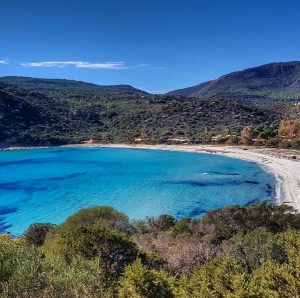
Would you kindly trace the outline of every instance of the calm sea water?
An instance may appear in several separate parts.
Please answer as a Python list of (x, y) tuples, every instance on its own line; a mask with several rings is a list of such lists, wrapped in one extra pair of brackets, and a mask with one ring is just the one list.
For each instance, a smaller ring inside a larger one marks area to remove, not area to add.
[(0, 232), (8, 231), (15, 235), (21, 235), (31, 223), (43, 222), (60, 223), (73, 213), (82, 208), (95, 205), (110, 205), (124, 212), (132, 219), (137, 219), (166, 213), (171, 214), (178, 218), (187, 217), (200, 217), (210, 210), (232, 204), (245, 205), (254, 202), (272, 198), (275, 182), (274, 177), (262, 170), (257, 164), (231, 158), (216, 155), (152, 150), (130, 149), (85, 148), (50, 148), (50, 149), (10, 151), (0, 152)]

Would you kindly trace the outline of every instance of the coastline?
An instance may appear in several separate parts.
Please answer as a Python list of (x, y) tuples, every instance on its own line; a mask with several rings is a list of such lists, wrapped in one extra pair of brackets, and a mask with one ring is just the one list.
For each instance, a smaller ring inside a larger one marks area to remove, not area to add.
[[(237, 146), (200, 145), (153, 145), (131, 144), (106, 144), (96, 143), (94, 144), (72, 144), (60, 146), (58, 147), (95, 147), (118, 148), (134, 148), (178, 151), (200, 153), (205, 153), (216, 154), (245, 160), (259, 164), (264, 170), (273, 174), (276, 180), (275, 203), (280, 204), (284, 203), (293, 207), (300, 212), (300, 152), (292, 150), (284, 149)], [(48, 147), (12, 147), (4, 149), (7, 150), (35, 149), (50, 148)]]

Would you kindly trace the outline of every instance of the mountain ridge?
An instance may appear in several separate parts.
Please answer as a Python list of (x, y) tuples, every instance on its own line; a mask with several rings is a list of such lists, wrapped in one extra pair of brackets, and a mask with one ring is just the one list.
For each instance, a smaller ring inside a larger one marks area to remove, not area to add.
[(59, 79), (37, 78), (33, 77), (13, 76), (4, 76), (0, 77), (0, 81), (4, 83), (13, 85), (20, 88), (33, 92), (45, 93), (58, 92), (88, 93), (109, 94), (143, 94), (145, 95), (149, 93), (142, 90), (136, 88), (130, 85), (123, 84), (111, 85), (98, 85), (98, 84), (81, 81), (65, 79)]
[(226, 74), (216, 79), (201, 83), (197, 85), (168, 92), (169, 95), (179, 95), (202, 98), (216, 98), (245, 100), (276, 100), (280, 99), (287, 100), (300, 100), (300, 61), (291, 61), (289, 62), (278, 62), (270, 63)]

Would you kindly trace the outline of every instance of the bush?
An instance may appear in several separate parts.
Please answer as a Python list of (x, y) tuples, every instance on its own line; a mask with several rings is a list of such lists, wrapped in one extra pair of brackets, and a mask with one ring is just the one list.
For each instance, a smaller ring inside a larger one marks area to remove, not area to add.
[(238, 298), (243, 297), (247, 283), (248, 276), (245, 273), (241, 265), (237, 263), (234, 259), (224, 257), (222, 258), (216, 259), (202, 266), (196, 270), (192, 277), (188, 279), (183, 276), (179, 282), (179, 286), (177, 290), (177, 296), (181, 298), (190, 297), (232, 297)]
[(265, 129), (259, 133), (258, 137), (263, 139), (267, 139), (274, 138), (277, 136), (277, 131), (273, 128), (267, 128)]
[(249, 207), (231, 206), (227, 207), (210, 212), (203, 218), (202, 222), (212, 224), (214, 225), (214, 231), (212, 235), (214, 243), (220, 243), (224, 240), (228, 240), (237, 233), (247, 233), (259, 227), (264, 227), (271, 232), (276, 233), (284, 231), (291, 227), (291, 228), (300, 229), (300, 214), (294, 214), (294, 210), (291, 206), (284, 205), (276, 206), (265, 202), (260, 204), (248, 206)]
[(244, 235), (238, 234), (226, 242), (222, 245), (224, 254), (228, 254), (242, 264), (247, 273), (251, 273), (258, 268), (264, 263), (268, 261), (272, 260), (279, 263), (283, 263), (286, 259), (286, 254), (285, 254), (283, 246), (274, 234), (267, 232), (265, 228), (259, 228)]
[(300, 297), (300, 289), (299, 270), (296, 270), (287, 264), (281, 265), (271, 261), (265, 263), (259, 268), (255, 271), (247, 288), (247, 293), (246, 297), (252, 297), (281, 298)]
[(212, 259), (216, 256), (217, 248), (208, 241), (201, 239), (197, 236), (183, 237), (175, 237), (169, 232), (161, 232), (155, 235), (151, 234), (140, 235), (134, 238), (140, 249), (145, 250), (148, 254), (156, 254), (161, 257), (164, 262), (163, 266), (167, 273), (173, 276), (178, 276), (184, 273), (184, 274), (191, 275), (196, 268)]
[(192, 233), (190, 228), (192, 220), (190, 219), (192, 218), (184, 218), (180, 220), (171, 228), (171, 231), (174, 236), (183, 235), (191, 235)]
[(56, 258), (47, 258), (44, 263), (47, 280), (47, 286), (43, 291), (45, 297), (76, 297), (80, 298), (83, 297), (104, 297), (107, 291), (113, 291), (113, 289), (107, 289), (102, 282), (101, 275), (101, 271), (99, 265), (98, 260), (87, 260), (80, 258), (74, 258), (72, 262), (67, 266), (58, 259)]
[(74, 258), (81, 257), (91, 260), (97, 258), (99, 258), (104, 274), (113, 278), (117, 278), (122, 272), (125, 266), (133, 262), (137, 256), (138, 252), (136, 245), (130, 240), (126, 234), (104, 227), (99, 226), (83, 227), (66, 226), (65, 224), (60, 225), (54, 233), (47, 238), (44, 249), (48, 255), (56, 256), (57, 255), (62, 257), (67, 263), (71, 263)]
[(176, 224), (176, 220), (173, 216), (166, 214), (162, 214), (164, 215), (161, 215), (157, 218), (155, 218), (151, 217), (147, 218), (147, 223), (149, 226), (152, 232), (164, 231), (168, 230)]
[(99, 225), (109, 227), (117, 230), (122, 231), (127, 233), (131, 231), (128, 217), (125, 214), (118, 211), (111, 207), (107, 206), (96, 206), (98, 207), (93, 207), (79, 210), (78, 212), (68, 218), (65, 223), (66, 226), (82, 227), (86, 227), (95, 225)]
[(35, 246), (40, 246), (44, 244), (45, 239), (48, 232), (56, 227), (57, 226), (52, 224), (36, 223), (38, 224), (34, 224), (30, 225), (24, 235), (27, 243), (30, 245)]
[(169, 277), (162, 271), (158, 271), (151, 269), (149, 269), (142, 265), (141, 261), (138, 259), (131, 265), (126, 268), (122, 279), (120, 283), (119, 298), (159, 298), (169, 298), (174, 297), (173, 290), (173, 280)]
[(33, 297), (37, 291), (38, 291), (43, 287), (45, 282), (43, 274), (42, 261), (42, 254), (35, 249), (30, 248), (23, 244), (22, 241), (16, 241), (8, 235), (0, 235), (0, 297)]
[[(117, 211), (106, 207), (85, 209), (55, 228), (42, 224), (32, 225), (23, 238), (13, 238), (6, 234), (0, 236), (0, 296), (32, 298), (45, 297), (64, 297), (68, 298), (79, 297), (145, 297), (176, 297), (180, 298), (201, 297), (236, 298), (281, 297), (300, 297), (300, 220), (299, 215), (290, 206), (276, 206), (266, 203), (246, 207), (232, 206), (210, 212), (202, 219), (184, 219), (177, 222), (172, 216), (165, 215), (153, 220), (151, 229), (146, 221), (136, 221), (130, 226), (127, 218)], [(39, 247), (43, 241), (46, 234), (45, 243)]]
[(134, 234), (145, 234), (149, 232), (150, 231), (150, 227), (149, 226), (145, 220), (135, 220), (131, 221), (131, 226)]

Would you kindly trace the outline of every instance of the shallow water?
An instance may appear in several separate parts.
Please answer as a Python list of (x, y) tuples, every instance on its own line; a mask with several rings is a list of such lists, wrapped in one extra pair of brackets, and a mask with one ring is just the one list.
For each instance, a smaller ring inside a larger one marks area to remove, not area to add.
[(15, 235), (21, 235), (31, 223), (43, 222), (60, 223), (73, 213), (82, 208), (95, 205), (110, 205), (124, 212), (132, 219), (137, 219), (166, 213), (171, 214), (178, 218), (187, 217), (200, 217), (210, 210), (232, 204), (246, 205), (255, 202), (272, 198), (275, 184), (275, 178), (261, 169), (257, 164), (218, 155), (154, 150), (103, 148), (51, 148), (45, 149), (10, 151), (0, 152), (0, 232), (8, 231)]

